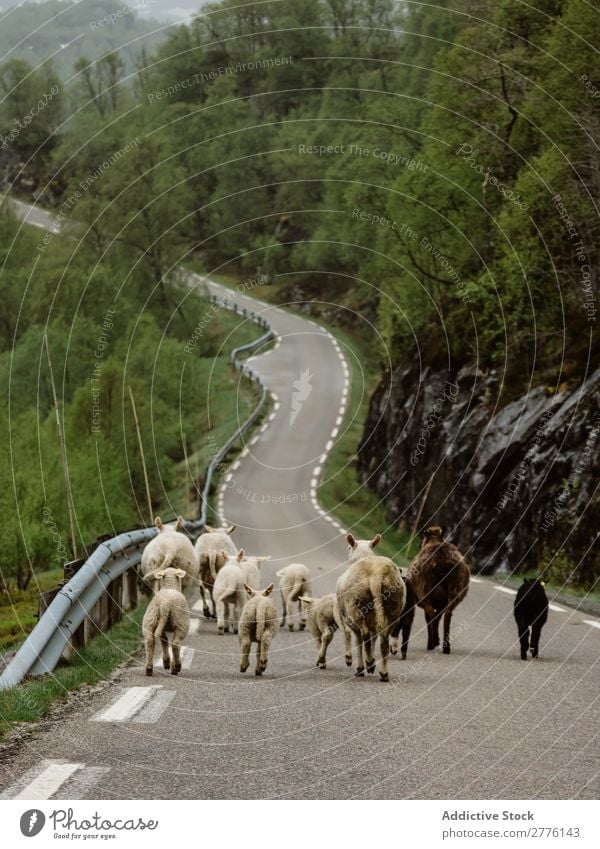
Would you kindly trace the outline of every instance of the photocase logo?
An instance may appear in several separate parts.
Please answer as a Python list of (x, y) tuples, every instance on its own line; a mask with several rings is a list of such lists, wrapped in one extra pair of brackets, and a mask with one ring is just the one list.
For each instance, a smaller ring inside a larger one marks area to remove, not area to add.
[(290, 418), (290, 426), (293, 425), (302, 408), (303, 404), (307, 399), (311, 393), (313, 388), (310, 382), (312, 378), (309, 369), (301, 371), (299, 379), (293, 382), (292, 386), (294, 390), (292, 394)]
[(30, 809), (23, 813), (20, 820), (20, 828), (23, 835), (29, 837), (37, 836), (42, 830), (45, 824), (46, 819), (44, 813), (38, 809)]

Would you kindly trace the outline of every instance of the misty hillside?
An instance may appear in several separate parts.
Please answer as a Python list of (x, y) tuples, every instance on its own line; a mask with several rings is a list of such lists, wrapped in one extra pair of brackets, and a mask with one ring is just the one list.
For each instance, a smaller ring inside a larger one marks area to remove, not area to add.
[(118, 49), (128, 71), (134, 71), (136, 57), (143, 48), (151, 52), (164, 38), (169, 31), (161, 32), (166, 23), (152, 20), (148, 16), (152, 9), (151, 0), (136, 0), (129, 6), (116, 0), (83, 0), (77, 3), (50, 0), (43, 3), (28, 2), (12, 6), (5, 6), (0, 12), (0, 61), (4, 62), (11, 59), (23, 59), (36, 66), (50, 59), (59, 76), (65, 81), (72, 75), (75, 62), (83, 55), (92, 60)]

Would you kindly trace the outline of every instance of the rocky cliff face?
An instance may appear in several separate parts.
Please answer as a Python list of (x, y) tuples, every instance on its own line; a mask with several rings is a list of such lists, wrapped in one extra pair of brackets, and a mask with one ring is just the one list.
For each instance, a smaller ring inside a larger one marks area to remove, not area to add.
[(483, 373), (473, 366), (446, 372), (415, 363), (383, 377), (373, 396), (359, 452), (359, 473), (363, 482), (374, 489), (387, 506), (391, 522), (406, 521), (410, 529), (418, 518), (419, 529), (433, 523), (447, 525), (451, 539), (462, 549), (475, 570), (488, 573), (538, 567), (543, 561), (566, 581), (572, 572), (574, 581), (589, 581), (600, 574), (600, 367), (580, 386), (555, 393), (543, 387), (532, 388), (525, 396), (499, 408), (499, 375), (492, 371)]

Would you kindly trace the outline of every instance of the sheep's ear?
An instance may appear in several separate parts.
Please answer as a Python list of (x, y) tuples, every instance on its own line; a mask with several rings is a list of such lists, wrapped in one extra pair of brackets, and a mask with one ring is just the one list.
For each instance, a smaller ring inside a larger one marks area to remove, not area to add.
[(309, 606), (314, 603), (314, 599), (310, 597), (302, 596), (301, 596), (299, 600), (307, 606)]
[(236, 525), (232, 524), (234, 525), (230, 525), (229, 528), (226, 528), (225, 531), (227, 534), (231, 535), (236, 528)]
[(163, 523), (160, 517), (161, 516), (156, 516), (155, 519), (155, 526), (160, 530), (162, 530), (163, 526)]
[(237, 558), (238, 562), (243, 560), (245, 556), (245, 552), (243, 548), (240, 548), (237, 554)]
[(346, 538), (349, 546), (351, 547), (349, 548), (354, 548), (356, 545), (356, 541), (354, 537), (351, 533), (348, 533)]
[(215, 532), (215, 528), (212, 526), (208, 524), (205, 524), (204, 528), (205, 532), (210, 533), (211, 533)]
[(185, 570), (179, 569), (177, 570), (176, 571), (176, 575), (181, 578), (187, 577), (186, 576), (187, 574)]
[(270, 585), (263, 590), (263, 596), (268, 596), (272, 591), (274, 587), (273, 583), (270, 584)]
[(371, 540), (370, 545), (373, 548), (380, 543), (380, 542), (382, 538), (381, 534), (377, 533), (375, 537)]
[(183, 526), (184, 525), (184, 521), (183, 517), (180, 515), (178, 515), (175, 527), (176, 530), (180, 530)]
[(254, 595), (254, 591), (253, 588), (246, 584), (244, 584), (244, 587), (248, 595), (252, 596)]
[(163, 578), (165, 574), (164, 570), (159, 571), (155, 572), (154, 573), (154, 578), (157, 579), (161, 579)]

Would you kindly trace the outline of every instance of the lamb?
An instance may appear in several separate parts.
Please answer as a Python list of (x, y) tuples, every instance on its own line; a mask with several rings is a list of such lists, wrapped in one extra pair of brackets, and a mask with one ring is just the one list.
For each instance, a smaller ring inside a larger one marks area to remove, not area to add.
[[(445, 529), (438, 526), (431, 526), (424, 531), (421, 548), (411, 564), (406, 578), (411, 585), (417, 604), (424, 609), (428, 632), (427, 650), (431, 651), (439, 646), (439, 621), (444, 616), (444, 628), (442, 648), (444, 654), (450, 654), (450, 627), (453, 611), (468, 593), (470, 573), (462, 555), (456, 547), (445, 540)], [(404, 641), (408, 645), (409, 628)]]
[(239, 623), (239, 638), (241, 651), (240, 670), (243, 674), (248, 668), (249, 664), (249, 655), (252, 642), (257, 642), (255, 675), (260, 676), (267, 667), (269, 647), (278, 630), (279, 626), (277, 609), (268, 597), (274, 588), (272, 582), (265, 590), (256, 590), (246, 584), (245, 589), (250, 597), (246, 602), (243, 608)]
[(244, 575), (241, 567), (241, 563), (244, 557), (244, 549), (240, 550), (235, 556), (229, 555), (225, 552), (220, 552), (226, 562), (217, 573), (213, 588), (213, 596), (217, 619), (218, 634), (222, 635), (229, 630), (229, 623), (231, 619), (233, 632), (237, 634), (239, 616), (244, 603)]
[(310, 582), (310, 570), (304, 564), (294, 563), (276, 572), (276, 576), (280, 578), (280, 587), (283, 609), (283, 617), (281, 621), (281, 628), (285, 625), (287, 617), (289, 630), (293, 631), (294, 627), (292, 619), (293, 613), (293, 603), (297, 600), (300, 614), (299, 630), (305, 630), (307, 618), (306, 611), (300, 600), (300, 595), (310, 596), (311, 591)]
[(527, 653), (530, 648), (533, 659), (539, 656), (539, 642), (542, 628), (547, 620), (549, 607), (548, 600), (544, 587), (546, 583), (540, 578), (535, 579), (525, 579), (522, 585), (518, 589), (514, 604), (514, 614), (518, 629), (522, 660), (527, 660)]
[(245, 556), (241, 562), (240, 560), (240, 566), (242, 570), (245, 583), (254, 589), (258, 589), (260, 582), (260, 570), (262, 563), (271, 559), (271, 556)]
[(350, 566), (338, 580), (336, 591), (342, 622), (354, 632), (358, 650), (358, 663), (355, 676), (364, 677), (365, 655), (367, 672), (371, 674), (375, 671), (375, 661), (373, 651), (373, 643), (378, 635), (380, 639), (380, 681), (385, 682), (389, 681), (387, 664), (391, 629), (400, 618), (405, 604), (406, 592), (404, 582), (396, 565), (388, 558), (374, 555), (372, 550), (381, 540), (380, 533), (372, 540), (357, 540), (349, 533), (347, 539), (350, 549)]
[(299, 599), (307, 609), (309, 627), (318, 647), (317, 668), (326, 669), (326, 652), (336, 630), (339, 629), (343, 634), (345, 646), (345, 660), (347, 666), (352, 666), (351, 631), (341, 620), (337, 598), (335, 592), (318, 599), (303, 596)]
[(415, 605), (416, 601), (412, 585), (407, 575), (404, 579), (406, 590), (406, 599), (404, 609), (400, 618), (392, 627), (390, 639), (390, 653), (396, 655), (398, 651), (398, 637), (400, 632), (402, 632), (401, 656), (404, 661), (407, 655), (408, 642), (415, 614)]
[(185, 578), (183, 582), (184, 589), (192, 582), (197, 582), (199, 578), (199, 565), (197, 555), (189, 538), (184, 534), (179, 532), (183, 526), (183, 519), (180, 515), (174, 524), (164, 524), (158, 515), (155, 519), (155, 524), (159, 532), (146, 546), (142, 554), (141, 565), (141, 574), (145, 579), (152, 573), (169, 568), (182, 569), (185, 573)]
[[(187, 574), (183, 569), (166, 568), (146, 575), (146, 579), (157, 582), (158, 588), (143, 617), (142, 628), (146, 652), (146, 675), (152, 677), (155, 640), (160, 639), (162, 647), (163, 663), (165, 670), (171, 669), (172, 675), (177, 675), (181, 670), (181, 660), (180, 649), (181, 643), (188, 633), (190, 617), (187, 601), (182, 592), (182, 580)], [(172, 633), (171, 645), (172, 661), (170, 656), (168, 633)]]
[[(237, 550), (230, 536), (235, 529), (235, 525), (221, 529), (217, 529), (205, 524), (205, 532), (198, 537), (195, 544), (195, 549), (199, 564), (200, 586), (200, 592), (203, 604), (203, 613), (206, 618), (215, 618), (215, 609), (213, 591), (214, 582), (218, 571), (224, 565), (226, 558), (223, 552), (228, 556), (237, 554)], [(206, 594), (210, 597), (212, 605), (212, 613), (208, 606)]]

